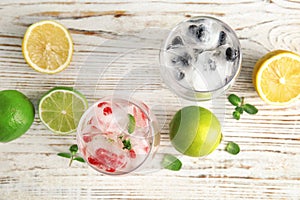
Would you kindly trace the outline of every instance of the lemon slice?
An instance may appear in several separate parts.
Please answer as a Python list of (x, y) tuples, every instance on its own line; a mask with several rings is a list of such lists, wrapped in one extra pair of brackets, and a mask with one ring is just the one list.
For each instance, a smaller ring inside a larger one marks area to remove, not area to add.
[(56, 87), (46, 93), (41, 99), (39, 103), (39, 107), (38, 112), (39, 112), (39, 116), (44, 125), (48, 128), (53, 132), (59, 134), (66, 134), (71, 133), (75, 131), (82, 115), (87, 108), (88, 105), (86, 99), (82, 94), (75, 90), (71, 88), (63, 87)]
[(23, 40), (22, 49), (23, 55), (27, 63), (34, 69), (38, 71), (43, 73), (52, 74), (57, 73), (65, 69), (70, 64), (73, 52), (73, 44), (71, 36), (66, 28), (60, 24), (54, 21), (45, 20), (32, 24), (27, 30), (24, 36)]
[(270, 52), (260, 59), (259, 59), (254, 68), (253, 77), (253, 83), (256, 90), (261, 99), (269, 104), (274, 105), (286, 105), (291, 103), (299, 99), (300, 93), (300, 56), (295, 53), (289, 51), (281, 50), (278, 50)]

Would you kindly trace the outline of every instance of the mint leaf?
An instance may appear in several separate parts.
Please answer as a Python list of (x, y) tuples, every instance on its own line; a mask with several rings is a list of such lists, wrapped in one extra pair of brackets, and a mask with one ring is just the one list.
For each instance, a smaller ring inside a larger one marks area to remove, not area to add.
[(239, 145), (233, 142), (228, 142), (228, 144), (226, 146), (225, 150), (231, 154), (235, 155), (239, 153), (240, 152), (240, 148)]
[(244, 111), (248, 113), (249, 114), (256, 114), (258, 111), (258, 109), (254, 106), (250, 104), (244, 104), (243, 107)]
[(168, 154), (166, 154), (163, 159), (161, 163), (164, 168), (167, 169), (174, 171), (178, 171), (180, 170), (182, 166), (182, 162), (179, 159), (172, 155)]
[(80, 161), (78, 162), (83, 162), (84, 164), (85, 160), (81, 157), (76, 157), (72, 160)]
[(129, 134), (133, 133), (135, 129), (136, 123), (134, 116), (130, 114), (128, 114), (129, 120), (128, 128), (128, 132)]
[(66, 158), (70, 158), (73, 156), (69, 153), (59, 153), (56, 155)]
[(233, 105), (236, 106), (237, 106), (241, 103), (241, 99), (236, 95), (234, 94), (230, 94), (228, 97), (229, 102)]
[(243, 112), (243, 108), (238, 106), (235, 108), (235, 111), (239, 112), (241, 115)]
[(122, 140), (123, 145), (123, 149), (126, 149), (131, 150), (132, 146), (131, 145), (130, 139), (126, 140), (124, 140), (126, 139)]
[(69, 150), (73, 156), (74, 155), (76, 154), (78, 150), (78, 146), (75, 144), (73, 145), (71, 145), (69, 149)]
[(240, 115), (241, 113), (237, 111), (234, 111), (233, 114), (234, 119), (239, 120), (240, 119)]

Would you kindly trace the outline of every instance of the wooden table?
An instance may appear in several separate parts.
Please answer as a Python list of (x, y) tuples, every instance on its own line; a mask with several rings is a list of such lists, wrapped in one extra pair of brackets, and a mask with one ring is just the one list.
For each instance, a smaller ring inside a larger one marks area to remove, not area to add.
[[(287, 49), (300, 53), (300, 0), (285, 0), (193, 1), (176, 0), (172, 1), (146, 1), (134, 0), (130, 1), (92, 0), (88, 1), (72, 0), (59, 1), (41, 0), (20, 0), (14, 1), (2, 0), (0, 6), (0, 89), (17, 89), (27, 95), (33, 102), (36, 108), (39, 98), (47, 91), (55, 86), (67, 86), (74, 87), (85, 94), (90, 104), (100, 97), (121, 93), (142, 100), (150, 106), (160, 122), (161, 136), (161, 144), (159, 154), (174, 151), (168, 139), (168, 124), (173, 114), (182, 106), (198, 104), (210, 109), (219, 117), (223, 128), (223, 141), (215, 152), (204, 158), (194, 158), (178, 155), (183, 163), (183, 168), (178, 172), (160, 170), (117, 177), (100, 174), (84, 164), (77, 162), (68, 168), (68, 160), (55, 155), (59, 152), (67, 151), (69, 146), (76, 142), (74, 134), (63, 136), (53, 134), (42, 124), (37, 114), (34, 122), (29, 131), (20, 138), (9, 143), (0, 144), (0, 200), (30, 199), (189, 199), (295, 199), (300, 199), (300, 126), (299, 101), (291, 106), (277, 107), (268, 105), (259, 98), (252, 85), (251, 77), (254, 64), (263, 54), (276, 49)], [(226, 22), (236, 31), (242, 46), (243, 57), (241, 74), (234, 86), (221, 97), (207, 102), (191, 102), (180, 99), (167, 88), (160, 77), (158, 56), (161, 43), (169, 30), (182, 20), (199, 15), (207, 15), (216, 17)], [(71, 65), (64, 71), (55, 75), (45, 75), (32, 70), (24, 61), (21, 48), (23, 35), (30, 24), (45, 19), (53, 19), (64, 25), (69, 29), (74, 41), (74, 55)], [(231, 115), (233, 108), (225, 98), (231, 93), (236, 93), (258, 108), (259, 112), (255, 116), (244, 114), (239, 121), (234, 120)], [(234, 141), (240, 145), (241, 152), (235, 156), (223, 151), (227, 141)]]

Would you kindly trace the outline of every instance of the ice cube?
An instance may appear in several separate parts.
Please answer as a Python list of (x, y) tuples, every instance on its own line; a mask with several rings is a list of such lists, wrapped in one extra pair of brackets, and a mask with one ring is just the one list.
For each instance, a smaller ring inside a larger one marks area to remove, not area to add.
[(217, 50), (210, 51), (206, 51), (201, 54), (197, 57), (197, 62), (195, 63), (193, 76), (192, 77), (192, 83), (194, 87), (194, 89), (199, 90), (212, 90), (217, 89), (223, 86), (226, 82), (226, 77), (233, 71), (230, 69), (231, 63), (227, 62), (224, 56), (224, 50), (220, 49), (215, 49)]
[(184, 46), (179, 46), (181, 47), (171, 48), (165, 52), (166, 62), (168, 66), (175, 67), (190, 67), (193, 61), (193, 57), (189, 50)]
[(100, 133), (102, 132), (101, 129), (99, 129), (97, 125), (93, 124), (86, 124), (82, 130), (82, 134), (87, 134)]
[(180, 67), (174, 68), (174, 67), (169, 69), (169, 73), (173, 80), (176, 81), (182, 86), (186, 88), (190, 88), (192, 87), (191, 82), (189, 79), (191, 76), (190, 74), (192, 70), (192, 67)]
[(107, 131), (115, 133), (119, 133), (119, 134), (127, 131), (128, 127), (129, 119), (128, 112), (128, 107), (126, 106), (122, 106), (118, 104), (113, 104), (112, 107), (112, 113), (111, 120), (107, 129)]
[(132, 147), (136, 153), (138, 156), (138, 154), (143, 155), (147, 154), (149, 152), (150, 148), (151, 144), (150, 146), (149, 140), (145, 140), (144, 138), (131, 138), (131, 141)]
[(189, 66), (191, 63), (192, 58), (191, 55), (190, 55), (186, 52), (184, 52), (184, 53), (173, 58), (171, 61), (174, 65), (187, 66)]
[(198, 25), (190, 25), (188, 28), (188, 30), (189, 34), (193, 36), (194, 38), (195, 39), (199, 41), (200, 42), (208, 42), (210, 38), (210, 36), (209, 32), (205, 26), (204, 24), (199, 24), (201, 25), (196, 26)]
[(172, 40), (170, 44), (166, 47), (166, 50), (177, 48), (184, 45), (183, 41), (180, 36), (175, 36)]
[(119, 143), (121, 142), (115, 141), (113, 141), (109, 139), (102, 134), (97, 134), (99, 135), (94, 136), (92, 141), (86, 146), (86, 152), (88, 159), (89, 163), (100, 169), (101, 169), (112, 172), (116, 170), (118, 170), (124, 166), (125, 166), (128, 161), (127, 152), (123, 150), (123, 145)]
[(200, 20), (199, 23), (185, 23), (187, 24), (181, 26), (183, 30), (181, 31), (184, 42), (192, 47), (204, 50), (211, 50), (217, 47), (226, 43), (226, 33), (220, 25), (210, 20)]
[(114, 140), (106, 134), (101, 133), (99, 134), (95, 134), (93, 137), (92, 141), (89, 143), (88, 148), (91, 154), (92, 152), (92, 154), (100, 147), (109, 150), (118, 154), (122, 154), (123, 152), (123, 144), (122, 144), (120, 139), (116, 136), (118, 136), (117, 134), (113, 134), (115, 135), (115, 140)]
[(177, 45), (183, 45), (183, 42), (180, 36), (176, 36), (172, 41), (172, 43), (170, 43), (174, 46)]

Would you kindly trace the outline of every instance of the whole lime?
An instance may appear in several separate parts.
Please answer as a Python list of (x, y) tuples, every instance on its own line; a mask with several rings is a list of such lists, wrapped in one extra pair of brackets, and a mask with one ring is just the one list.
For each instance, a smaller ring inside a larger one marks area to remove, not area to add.
[(0, 92), (0, 142), (8, 142), (13, 140), (19, 137), (25, 133), (29, 129), (33, 122), (35, 113), (34, 107), (30, 100), (26, 96), (20, 92), (15, 90), (4, 90)]
[(176, 113), (170, 123), (170, 131), (169, 133), (172, 145), (180, 152), (185, 155), (195, 157), (199, 157), (207, 155), (214, 151), (220, 143), (222, 138), (221, 127), (220, 123), (216, 116), (210, 111), (202, 107), (196, 106), (189, 106), (183, 108)]

